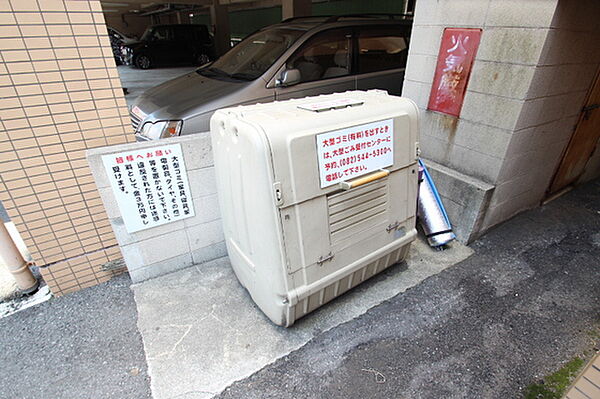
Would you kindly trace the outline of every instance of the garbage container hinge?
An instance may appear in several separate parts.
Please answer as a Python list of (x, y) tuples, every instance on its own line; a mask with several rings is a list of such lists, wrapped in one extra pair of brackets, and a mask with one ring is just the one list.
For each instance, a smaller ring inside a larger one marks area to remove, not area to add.
[(281, 184), (280, 182), (276, 182), (272, 184), (275, 192), (275, 195), (276, 205), (282, 205), (283, 203), (283, 197), (281, 188)]
[(320, 256), (318, 260), (317, 259), (317, 264), (320, 266), (324, 263), (328, 261), (330, 261), (334, 258), (334, 254), (330, 252), (328, 255), (324, 256)]
[(398, 229), (401, 225), (401, 223), (397, 221), (395, 223), (391, 224), (390, 223), (386, 229), (387, 232), (389, 233), (393, 231)]

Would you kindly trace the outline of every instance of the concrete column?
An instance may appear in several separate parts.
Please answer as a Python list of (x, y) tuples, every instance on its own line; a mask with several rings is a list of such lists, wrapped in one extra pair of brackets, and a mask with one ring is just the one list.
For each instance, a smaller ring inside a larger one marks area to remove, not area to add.
[(27, 263), (23, 258), (8, 231), (4, 223), (0, 221), (0, 262), (4, 263), (8, 270), (13, 276), (17, 284), (17, 287), (23, 292), (27, 294), (33, 293), (37, 290), (39, 283), (30, 270)]
[(214, 0), (210, 8), (211, 14), (211, 20), (215, 41), (217, 56), (221, 55), (228, 51), (230, 47), (230, 32), (228, 14), (227, 6), (219, 3), (219, 0)]
[(312, 0), (282, 0), (282, 19), (284, 20), (288, 18), (303, 16), (308, 16), (312, 14)]
[[(417, 0), (408, 60), (403, 87), (403, 96), (413, 99), (421, 110), (421, 128), (420, 142), (423, 158), (431, 161), (436, 172), (435, 181), (451, 221), (457, 228), (457, 235), (464, 241), (468, 241), (495, 225), (526, 209), (536, 206), (543, 198), (577, 121), (589, 87), (600, 64), (600, 59), (592, 49), (599, 31), (597, 22), (600, 9), (600, 2), (569, 2), (561, 0), (518, 2), (511, 0), (490, 0), (464, 3), (465, 7), (456, 7), (455, 1)], [(444, 115), (427, 109), (444, 27), (480, 27), (483, 32), (466, 90), (466, 94), (459, 119)], [(482, 195), (482, 187), (490, 187), (493, 193)], [(555, 79), (557, 69), (566, 79)], [(573, 43), (582, 43), (576, 49)]]

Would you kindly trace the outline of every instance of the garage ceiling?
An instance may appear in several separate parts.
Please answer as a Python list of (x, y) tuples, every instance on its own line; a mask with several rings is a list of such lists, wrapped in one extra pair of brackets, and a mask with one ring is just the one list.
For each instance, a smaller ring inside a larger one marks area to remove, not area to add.
[[(189, 6), (198, 6), (201, 8), (209, 6), (213, 4), (213, 0), (178, 0), (175, 2), (150, 2), (147, 0), (128, 0), (124, 1), (102, 1), (100, 2), (105, 13), (143, 13), (164, 8), (179, 9), (191, 8)], [(263, 0), (259, 1), (253, 0), (220, 0), (220, 4), (235, 5), (240, 5), (246, 8), (260, 7), (276, 5), (280, 4), (280, 0)]]

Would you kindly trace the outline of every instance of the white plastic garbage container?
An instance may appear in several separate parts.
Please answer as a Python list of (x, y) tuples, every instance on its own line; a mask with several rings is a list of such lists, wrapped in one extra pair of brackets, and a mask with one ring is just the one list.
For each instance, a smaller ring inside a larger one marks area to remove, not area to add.
[(355, 91), (287, 101), (218, 110), (211, 119), (211, 133), (219, 199), (228, 254), (236, 275), (261, 310), (277, 325), (290, 326), (301, 317), (404, 258), (416, 234), (415, 219), (418, 173), (418, 109), (411, 100), (373, 91)]

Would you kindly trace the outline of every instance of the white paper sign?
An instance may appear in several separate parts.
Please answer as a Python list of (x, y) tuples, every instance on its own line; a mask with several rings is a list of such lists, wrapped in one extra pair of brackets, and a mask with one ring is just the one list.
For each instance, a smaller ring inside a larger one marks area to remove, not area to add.
[(127, 231), (130, 233), (158, 226), (193, 216), (194, 212), (190, 190), (180, 144), (158, 146), (141, 150), (130, 151), (101, 156), (105, 168)]
[(342, 181), (346, 181), (391, 165), (394, 159), (393, 154), (394, 143), (393, 132), (393, 118), (316, 135), (321, 189)]

